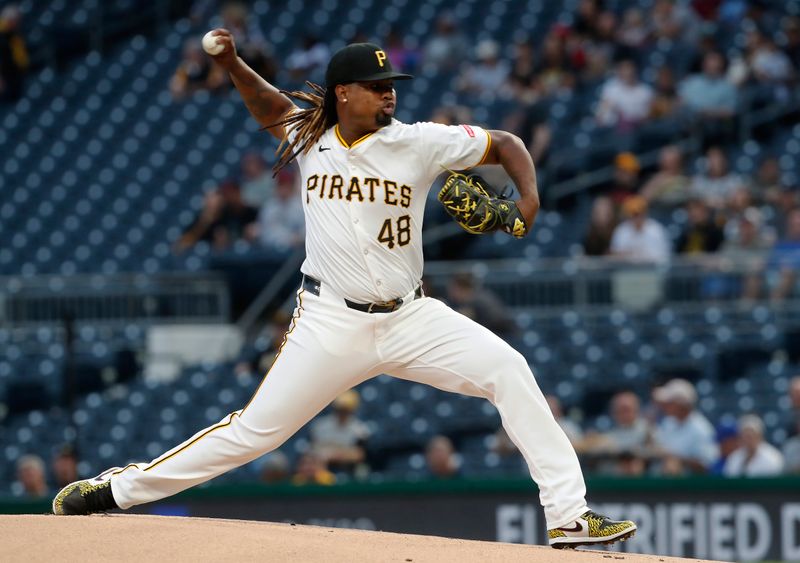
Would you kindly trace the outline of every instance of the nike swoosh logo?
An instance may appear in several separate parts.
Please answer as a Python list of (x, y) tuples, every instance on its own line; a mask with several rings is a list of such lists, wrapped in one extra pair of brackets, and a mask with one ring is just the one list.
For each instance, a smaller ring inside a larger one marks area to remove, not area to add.
[(332, 150), (328, 147), (324, 147), (320, 146), (318, 150), (318, 152), (324, 152), (322, 151)]
[(557, 528), (560, 530), (566, 532), (579, 532), (583, 530), (583, 528), (581, 524), (576, 522), (573, 527), (569, 528), (567, 527), (563, 527)]

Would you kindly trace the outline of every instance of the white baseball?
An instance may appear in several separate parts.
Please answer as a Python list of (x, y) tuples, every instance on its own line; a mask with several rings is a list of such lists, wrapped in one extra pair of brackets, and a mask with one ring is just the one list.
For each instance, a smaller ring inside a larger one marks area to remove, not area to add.
[(215, 41), (217, 36), (214, 36), (211, 31), (206, 33), (202, 39), (202, 45), (204, 50), (210, 55), (217, 55), (221, 53), (224, 49), (224, 45), (219, 44)]

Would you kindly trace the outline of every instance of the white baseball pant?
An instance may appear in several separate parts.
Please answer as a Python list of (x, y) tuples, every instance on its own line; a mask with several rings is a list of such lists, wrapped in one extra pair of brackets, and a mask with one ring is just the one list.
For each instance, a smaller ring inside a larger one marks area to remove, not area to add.
[(298, 291), (297, 304), (290, 327), (274, 363), (247, 405), (148, 463), (135, 463), (102, 476), (111, 479), (112, 493), (119, 507), (125, 509), (173, 495), (253, 460), (280, 446), (342, 392), (382, 373), (445, 390), (488, 399), (497, 407), (507, 434), (522, 453), (539, 488), (548, 528), (563, 527), (587, 510), (583, 477), (575, 451), (552, 415), (525, 359), (495, 334), (433, 298), (408, 296), (399, 310), (389, 313), (366, 313), (348, 308), (343, 299), (323, 283), (318, 295), (304, 289)]

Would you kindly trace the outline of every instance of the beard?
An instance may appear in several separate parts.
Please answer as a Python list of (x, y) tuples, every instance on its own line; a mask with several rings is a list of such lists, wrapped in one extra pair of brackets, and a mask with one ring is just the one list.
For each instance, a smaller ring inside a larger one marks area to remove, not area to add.
[(390, 125), (392, 120), (393, 115), (389, 115), (381, 111), (376, 116), (376, 124), (381, 127)]

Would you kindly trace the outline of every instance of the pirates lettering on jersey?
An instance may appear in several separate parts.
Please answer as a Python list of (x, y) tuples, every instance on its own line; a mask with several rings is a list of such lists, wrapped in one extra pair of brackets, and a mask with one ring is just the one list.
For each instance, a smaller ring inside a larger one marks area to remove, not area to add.
[(320, 199), (333, 199), (362, 202), (368, 199), (369, 202), (374, 202), (376, 198), (376, 187), (383, 186), (384, 196), (383, 200), (385, 204), (407, 208), (411, 205), (411, 197), (412, 191), (411, 187), (405, 184), (398, 186), (397, 182), (390, 180), (368, 177), (363, 179), (356, 176), (352, 176), (345, 190), (345, 182), (341, 175), (335, 174), (330, 176), (314, 174), (308, 177), (306, 183), (306, 203), (311, 204), (311, 195), (314, 191)]

